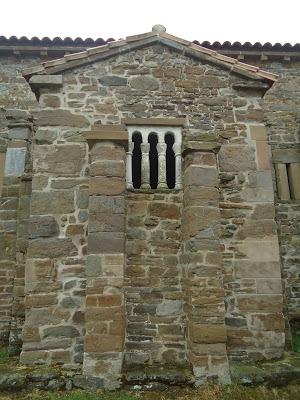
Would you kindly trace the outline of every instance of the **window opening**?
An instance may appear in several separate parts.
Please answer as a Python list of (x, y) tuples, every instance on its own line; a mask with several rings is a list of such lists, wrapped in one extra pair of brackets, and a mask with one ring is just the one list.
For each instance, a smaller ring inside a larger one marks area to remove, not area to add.
[(156, 134), (152, 133), (151, 133), (148, 138), (148, 142), (150, 145), (149, 155), (150, 171), (150, 185), (151, 189), (156, 189), (158, 184), (158, 153), (157, 149), (158, 139)]
[(137, 189), (140, 188), (141, 184), (141, 166), (142, 154), (141, 150), (142, 136), (139, 132), (135, 132), (132, 137), (132, 141), (134, 145), (132, 152), (132, 180), (133, 188)]
[(166, 155), (166, 175), (167, 185), (169, 189), (173, 189), (175, 186), (175, 154), (173, 148), (174, 143), (175, 141), (174, 137), (171, 133), (167, 133), (165, 136), (165, 143), (167, 144)]

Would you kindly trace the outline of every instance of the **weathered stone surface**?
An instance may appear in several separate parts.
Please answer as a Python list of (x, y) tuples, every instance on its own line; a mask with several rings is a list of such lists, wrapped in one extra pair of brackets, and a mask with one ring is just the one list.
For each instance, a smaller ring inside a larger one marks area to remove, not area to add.
[(33, 87), (38, 87), (57, 88), (62, 87), (62, 75), (34, 75), (29, 79), (29, 84)]
[(79, 332), (78, 331), (75, 327), (71, 326), (56, 326), (58, 327), (53, 327), (45, 328), (43, 332), (43, 338), (62, 338), (60, 337), (73, 338), (79, 336)]
[(41, 239), (35, 239), (31, 241), (29, 246), (28, 253), (28, 257), (37, 258), (50, 257), (72, 256), (77, 255), (77, 250), (75, 246), (70, 239), (58, 238), (45, 238)]
[(100, 83), (104, 86), (126, 86), (127, 84), (127, 78), (115, 75), (106, 75), (108, 76), (104, 76), (98, 79)]
[(212, 325), (204, 324), (194, 324), (196, 323), (190, 325), (190, 335), (193, 342), (198, 343), (220, 343), (225, 342), (226, 336), (226, 330), (224, 325), (210, 324)]
[(124, 179), (116, 177), (107, 177), (102, 176), (100, 177), (92, 177), (90, 178), (89, 187), (89, 192), (90, 194), (101, 195), (119, 195), (124, 192), (125, 188), (125, 184)]
[(40, 192), (36, 191), (32, 193), (31, 206), (31, 213), (34, 214), (41, 214), (39, 215), (48, 214), (57, 214), (72, 213), (74, 210), (74, 193), (64, 190), (66, 191)]
[(80, 144), (70, 144), (66, 145), (62, 145), (40, 146), (35, 150), (38, 152), (38, 159), (35, 166), (37, 172), (42, 173), (56, 174), (58, 176), (64, 176), (79, 175), (85, 161), (85, 155), (86, 149), (84, 145)]
[(137, 77), (132, 77), (129, 82), (131, 87), (134, 89), (145, 90), (153, 91), (158, 89), (159, 87), (158, 79), (157, 81), (155, 78), (148, 76), (139, 76)]
[(180, 215), (180, 210), (178, 206), (174, 204), (158, 203), (160, 202), (153, 202), (150, 206), (150, 215), (162, 218), (171, 219), (178, 219)]
[(53, 216), (32, 216), (30, 219), (30, 236), (34, 239), (40, 237), (46, 237), (57, 236), (59, 232), (59, 228), (57, 223)]
[(85, 116), (77, 114), (74, 114), (67, 110), (55, 109), (57, 110), (46, 109), (48, 110), (42, 110), (38, 112), (37, 119), (37, 126), (67, 126), (80, 128), (84, 128), (89, 126), (89, 122)]
[(103, 253), (124, 253), (124, 247), (125, 243), (124, 238), (124, 233), (120, 232), (100, 232), (98, 233), (92, 233), (89, 235), (88, 248), (88, 252), (92, 254)]
[(254, 148), (248, 145), (234, 145), (224, 145), (222, 146), (218, 155), (220, 171), (229, 172), (238, 172), (243, 171), (252, 170), (256, 169), (255, 157)]

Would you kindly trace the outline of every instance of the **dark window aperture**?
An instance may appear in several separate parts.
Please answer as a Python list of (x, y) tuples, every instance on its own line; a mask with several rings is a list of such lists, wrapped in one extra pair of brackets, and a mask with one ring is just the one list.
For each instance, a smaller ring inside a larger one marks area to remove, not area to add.
[(142, 138), (141, 133), (137, 132), (133, 134), (132, 139), (133, 144), (134, 142), (134, 147), (132, 153), (132, 178), (133, 188), (137, 189), (140, 188), (141, 184), (141, 165), (142, 155), (141, 148)]
[(148, 141), (150, 145), (149, 155), (150, 173), (150, 185), (151, 189), (156, 189), (158, 184), (158, 154), (157, 147), (158, 139), (156, 134), (152, 133), (148, 136)]
[(182, 189), (181, 166), (181, 127), (153, 126), (142, 126), (134, 125), (128, 127), (129, 141), (127, 156), (126, 179), (128, 189)]
[(165, 134), (165, 143), (167, 144), (166, 155), (166, 175), (167, 185), (169, 189), (173, 189), (175, 186), (175, 155), (173, 149), (174, 140), (174, 136), (170, 133)]

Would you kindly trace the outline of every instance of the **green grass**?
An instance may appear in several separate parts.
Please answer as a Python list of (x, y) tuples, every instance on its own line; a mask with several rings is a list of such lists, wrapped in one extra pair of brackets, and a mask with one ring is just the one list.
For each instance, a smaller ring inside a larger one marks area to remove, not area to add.
[(228, 386), (215, 386), (204, 386), (197, 389), (183, 389), (169, 388), (168, 390), (160, 392), (141, 392), (137, 393), (127, 392), (113, 392), (109, 393), (99, 391), (94, 393), (81, 391), (63, 392), (52, 393), (40, 391), (31, 392), (31, 393), (0, 394), (0, 400), (92, 400), (300, 400), (300, 385), (290, 385), (283, 388), (251, 387), (245, 387), (236, 385)]
[(6, 347), (0, 347), (0, 363), (4, 363), (7, 362), (9, 357), (8, 352), (8, 348)]
[(300, 327), (297, 323), (297, 325), (292, 326), (291, 330), (292, 332), (292, 340), (293, 350), (296, 352), (300, 352)]
[(45, 398), (48, 400), (137, 400), (138, 398), (129, 394), (123, 393), (97, 393), (77, 392), (71, 392), (73, 393), (58, 394), (56, 393), (50, 394)]

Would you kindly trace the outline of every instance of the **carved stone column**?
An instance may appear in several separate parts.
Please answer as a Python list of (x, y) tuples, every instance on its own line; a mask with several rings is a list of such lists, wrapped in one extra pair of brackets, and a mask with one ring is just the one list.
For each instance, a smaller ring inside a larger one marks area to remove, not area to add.
[(230, 379), (226, 348), (224, 292), (222, 284), (222, 258), (218, 232), (220, 219), (219, 206), (218, 175), (215, 151), (217, 150), (217, 145), (195, 142), (189, 142), (184, 149), (184, 204), (182, 220), (182, 261), (184, 273), (184, 281), (186, 293), (187, 333), (187, 339), (188, 359), (192, 367), (196, 380), (196, 385), (200, 385), (206, 381), (216, 380), (222, 383), (228, 383)]
[(125, 332), (125, 311), (123, 287), (124, 272), (125, 220), (125, 201), (124, 197), (125, 185), (125, 163), (126, 153), (123, 143), (127, 143), (127, 134), (125, 130), (122, 135), (116, 126), (97, 132), (92, 132), (87, 135), (90, 149), (89, 219), (88, 232), (88, 250), (86, 270), (87, 285), (86, 294), (86, 309), (85, 320), (86, 328), (83, 370), (83, 374), (93, 381), (95, 386), (110, 389), (118, 388), (120, 384)]

